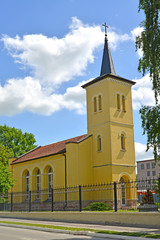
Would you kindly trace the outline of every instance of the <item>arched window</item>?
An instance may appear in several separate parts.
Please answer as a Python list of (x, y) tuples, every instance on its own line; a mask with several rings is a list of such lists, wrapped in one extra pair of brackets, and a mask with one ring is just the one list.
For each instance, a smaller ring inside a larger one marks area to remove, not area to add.
[(102, 150), (102, 146), (101, 137), (99, 134), (97, 137), (97, 151), (101, 151)]
[(121, 135), (121, 150), (125, 150), (125, 136), (122, 132)]
[(51, 167), (50, 167), (48, 171), (48, 196), (50, 199), (52, 195), (53, 181), (53, 171)]
[(39, 169), (38, 168), (36, 175), (36, 199), (40, 199), (40, 195), (41, 185), (41, 174)]
[(117, 97), (117, 110), (120, 110), (120, 94), (118, 92)]
[(97, 112), (97, 98), (95, 96), (93, 100), (94, 102), (94, 112)]
[(126, 96), (122, 95), (122, 109), (125, 113), (126, 110), (125, 97)]
[(98, 97), (98, 101), (99, 111), (103, 110), (102, 109), (102, 96), (100, 94)]
[(27, 172), (25, 178), (25, 184), (26, 196), (26, 200), (30, 199), (29, 198), (29, 172)]

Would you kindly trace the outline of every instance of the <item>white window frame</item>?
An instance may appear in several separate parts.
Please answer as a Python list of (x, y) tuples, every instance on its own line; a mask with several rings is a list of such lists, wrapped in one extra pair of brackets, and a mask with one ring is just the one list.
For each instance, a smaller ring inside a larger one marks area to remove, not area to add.
[(29, 200), (29, 185), (30, 181), (28, 180), (30, 180), (29, 171), (26, 173), (25, 180), (25, 186), (26, 196), (26, 200)]
[(51, 193), (52, 195), (51, 191), (53, 187), (53, 169), (50, 167), (48, 171), (48, 198), (51, 199)]
[(36, 179), (36, 199), (39, 200), (40, 200), (40, 196), (41, 186), (41, 173), (39, 169), (37, 170)]

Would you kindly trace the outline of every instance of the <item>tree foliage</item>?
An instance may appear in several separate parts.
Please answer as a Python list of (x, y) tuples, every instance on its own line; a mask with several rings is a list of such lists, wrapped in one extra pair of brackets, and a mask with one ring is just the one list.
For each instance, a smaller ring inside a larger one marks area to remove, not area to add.
[(13, 151), (14, 155), (14, 157), (17, 157), (31, 150), (37, 146), (33, 144), (36, 142), (36, 141), (33, 134), (25, 132), (26, 133), (21, 133), (23, 132), (19, 129), (9, 127), (5, 125), (4, 126), (0, 126), (0, 145), (7, 147)]
[[(153, 148), (153, 152), (154, 154), (155, 160), (159, 160), (160, 159), (160, 105), (158, 105), (154, 107), (147, 106), (143, 106), (140, 110), (141, 117), (142, 121), (143, 132), (144, 134), (147, 133), (147, 150), (149, 150), (149, 148)], [(157, 117), (158, 115), (159, 117)]]
[(141, 25), (144, 29), (144, 30), (141, 35), (137, 37), (136, 42), (136, 46), (137, 50), (138, 48), (143, 50), (143, 55), (141, 59), (140, 57), (139, 63), (138, 70), (144, 74), (149, 71), (150, 72), (150, 76), (153, 84), (153, 89), (155, 93), (155, 98), (157, 102), (157, 98), (160, 93), (160, 15), (159, 17), (160, 11), (160, 0), (139, 0), (139, 10), (144, 10), (145, 15), (145, 19), (141, 24)]
[(155, 103), (156, 103), (154, 107), (147, 106), (143, 106), (140, 111), (142, 122), (143, 133), (147, 135), (147, 152), (152, 146), (155, 160), (160, 159), (160, 106), (158, 102), (158, 96), (160, 96), (160, 0), (139, 0), (139, 11), (143, 10), (145, 14), (145, 20), (141, 24), (144, 30), (141, 35), (137, 37), (136, 42), (136, 48), (142, 49), (143, 53), (142, 59), (140, 57), (138, 69), (143, 75), (149, 72), (152, 83), (152, 88), (155, 94)]
[(1, 146), (0, 144), (0, 193), (5, 193), (9, 190), (12, 185), (13, 187), (13, 181), (11, 171), (9, 170), (9, 166), (8, 162), (9, 158), (13, 157), (13, 151), (7, 147)]

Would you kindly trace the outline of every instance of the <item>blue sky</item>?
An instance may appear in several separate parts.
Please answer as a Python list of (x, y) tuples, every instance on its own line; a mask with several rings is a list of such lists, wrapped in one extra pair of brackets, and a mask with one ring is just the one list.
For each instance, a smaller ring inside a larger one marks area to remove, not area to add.
[(137, 85), (133, 87), (133, 109), (135, 137), (136, 160), (151, 158), (152, 152), (145, 152), (146, 137), (142, 135), (141, 121), (138, 110), (142, 104), (154, 104), (154, 100), (149, 75), (143, 77), (137, 70), (138, 64), (138, 60), (142, 53), (141, 51), (136, 52), (135, 45), (135, 37), (143, 30), (138, 26), (144, 17), (143, 12), (138, 13), (138, 0), (111, 0), (31, 0), (6, 0), (1, 2), (0, 15), (0, 34), (1, 38), (0, 45), (0, 125), (6, 124), (11, 127), (21, 128), (23, 132), (30, 132), (34, 134), (38, 145), (42, 146), (51, 143), (87, 133), (87, 127), (85, 97), (85, 92), (80, 86), (86, 81), (92, 78), (99, 77), (102, 57), (104, 38), (104, 29), (102, 25), (105, 21), (109, 27), (108, 32), (109, 43), (117, 75), (128, 79), (137, 81)]

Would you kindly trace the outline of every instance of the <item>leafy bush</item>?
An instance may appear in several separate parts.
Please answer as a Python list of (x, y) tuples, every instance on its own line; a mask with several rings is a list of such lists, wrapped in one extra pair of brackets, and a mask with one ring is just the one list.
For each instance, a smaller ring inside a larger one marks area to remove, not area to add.
[(155, 204), (159, 206), (157, 207), (160, 208), (160, 203), (156, 202)]
[(0, 198), (0, 203), (8, 203), (8, 199), (1, 197)]
[(127, 210), (129, 211), (136, 211), (138, 210), (134, 208), (130, 208), (130, 209)]
[(106, 211), (111, 210), (111, 207), (107, 204), (103, 202), (94, 202), (92, 203), (88, 206), (84, 208), (83, 209), (83, 210), (90, 211)]

